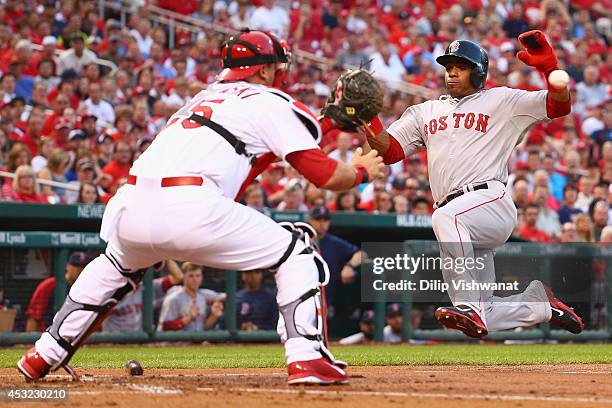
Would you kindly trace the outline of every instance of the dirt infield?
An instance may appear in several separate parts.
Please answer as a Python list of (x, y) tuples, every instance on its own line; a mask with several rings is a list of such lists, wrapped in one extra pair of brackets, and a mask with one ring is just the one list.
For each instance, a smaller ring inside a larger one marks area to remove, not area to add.
[[(252, 407), (257, 406), (278, 407), (300, 406), (305, 407), (425, 407), (429, 408), (444, 407), (612, 407), (612, 365), (542, 365), (538, 366), (412, 366), (349, 367), (351, 385), (324, 387), (288, 387), (284, 370), (276, 369), (234, 369), (214, 370), (146, 369), (143, 377), (129, 377), (124, 369), (82, 369), (83, 380), (78, 382), (70, 381), (68, 376), (59, 371), (42, 381), (28, 384), (13, 369), (0, 369), (1, 387), (67, 387), (70, 393), (69, 403), (43, 404), (47, 406), (101, 407), (109, 406), (137, 408), (188, 407)], [(33, 406), (40, 407), (40, 403), (19, 403), (19, 407)]]

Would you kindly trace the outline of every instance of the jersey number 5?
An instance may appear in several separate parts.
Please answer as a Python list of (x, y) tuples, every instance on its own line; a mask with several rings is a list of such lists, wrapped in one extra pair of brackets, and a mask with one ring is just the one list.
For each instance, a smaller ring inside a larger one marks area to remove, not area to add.
[[(206, 104), (216, 103), (215, 104), (221, 103), (225, 100), (221, 99), (217, 100), (211, 100), (203, 101), (197, 106), (190, 111), (195, 114), (200, 114), (207, 119), (211, 118), (213, 111), (211, 107)], [(192, 121), (187, 118), (182, 121), (181, 124), (185, 129), (190, 129), (197, 128), (203, 126), (202, 124)]]

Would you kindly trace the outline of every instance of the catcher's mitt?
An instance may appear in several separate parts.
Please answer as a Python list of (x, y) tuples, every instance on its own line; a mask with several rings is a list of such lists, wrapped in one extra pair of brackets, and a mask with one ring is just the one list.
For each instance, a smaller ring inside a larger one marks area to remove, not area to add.
[(357, 127), (361, 126), (365, 123), (369, 122), (382, 110), (383, 102), (383, 92), (381, 87), (377, 81), (370, 73), (362, 69), (348, 70), (341, 75), (338, 80), (335, 87), (332, 91), (325, 106), (322, 110), (323, 115), (335, 121), (337, 126), (342, 130), (351, 131), (355, 131)]

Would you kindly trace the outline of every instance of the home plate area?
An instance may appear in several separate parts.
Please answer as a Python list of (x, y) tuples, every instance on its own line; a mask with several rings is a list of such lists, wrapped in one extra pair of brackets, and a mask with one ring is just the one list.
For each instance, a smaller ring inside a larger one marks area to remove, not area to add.
[[(69, 392), (68, 406), (95, 407), (101, 406), (166, 407), (295, 406), (304, 404), (309, 407), (340, 405), (344, 407), (374, 407), (385, 406), (418, 407), (449, 407), (452, 400), (452, 407), (612, 407), (612, 365), (533, 365), (529, 366), (406, 366), (350, 367), (350, 384), (345, 386), (286, 386), (286, 373), (281, 369), (148, 369), (143, 376), (129, 376), (124, 369), (81, 369), (81, 381), (72, 381), (68, 375), (58, 372), (36, 383), (27, 383), (13, 369), (0, 369), (3, 388), (66, 388)], [(46, 406), (66, 406), (66, 402), (46, 401)], [(40, 403), (19, 403), (23, 407)]]

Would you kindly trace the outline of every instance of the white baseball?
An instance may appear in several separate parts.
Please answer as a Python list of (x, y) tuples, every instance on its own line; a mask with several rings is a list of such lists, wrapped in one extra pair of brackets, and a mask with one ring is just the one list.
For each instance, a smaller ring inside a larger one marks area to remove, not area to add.
[(557, 89), (562, 89), (567, 87), (569, 83), (569, 76), (566, 71), (562, 70), (553, 70), (548, 77), (548, 81), (551, 86)]

